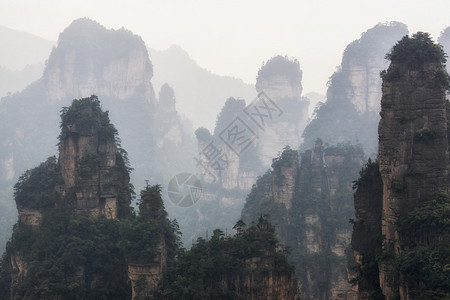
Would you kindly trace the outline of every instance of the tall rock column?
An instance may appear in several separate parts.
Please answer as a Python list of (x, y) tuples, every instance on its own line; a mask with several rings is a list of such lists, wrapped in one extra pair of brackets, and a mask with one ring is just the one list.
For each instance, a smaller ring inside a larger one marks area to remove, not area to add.
[(259, 70), (256, 85), (256, 89), (258, 93), (264, 92), (279, 108), (283, 112), (277, 117), (270, 117), (271, 111), (265, 111), (263, 106), (258, 108), (269, 117), (264, 121), (269, 123), (259, 129), (257, 145), (261, 163), (266, 167), (270, 167), (271, 158), (276, 156), (285, 146), (289, 146), (293, 149), (298, 149), (302, 140), (301, 136), (308, 120), (308, 114), (309, 100), (301, 96), (302, 92), (302, 84), (301, 86), (302, 73), (299, 62), (295, 59), (289, 59), (288, 57), (276, 56), (265, 63)]
[(397, 223), (400, 217), (405, 216), (420, 204), (432, 198), (439, 191), (448, 189), (448, 142), (446, 101), (445, 97), (448, 79), (442, 63), (444, 59), (442, 50), (432, 42), (427, 34), (418, 33), (411, 38), (405, 37), (395, 45), (389, 56), (391, 64), (383, 77), (381, 108), (381, 120), (379, 126), (379, 167), (383, 184), (382, 215), (381, 227), (384, 238), (382, 247), (385, 254), (380, 264), (380, 285), (386, 299), (394, 299), (398, 294), (403, 299), (407, 299), (407, 288), (400, 282), (401, 276), (395, 268), (394, 257), (401, 253), (401, 236), (398, 230)]
[(66, 194), (75, 189), (76, 206), (77, 212), (85, 215), (96, 216), (103, 214), (108, 218), (116, 218), (118, 214), (118, 200), (120, 187), (128, 186), (129, 177), (121, 178), (118, 171), (122, 166), (116, 162), (117, 149), (115, 139), (116, 129), (109, 122), (108, 114), (101, 111), (99, 102), (96, 96), (75, 101), (70, 108), (62, 112), (59, 161)]

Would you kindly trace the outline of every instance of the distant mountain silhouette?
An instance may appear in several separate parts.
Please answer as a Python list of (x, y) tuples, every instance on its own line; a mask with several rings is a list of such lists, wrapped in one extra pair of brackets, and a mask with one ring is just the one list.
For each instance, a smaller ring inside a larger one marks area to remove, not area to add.
[(0, 26), (0, 66), (13, 70), (22, 70), (28, 65), (32, 65), (45, 62), (44, 61), (48, 58), (52, 48), (54, 46), (55, 42), (47, 40), (37, 36), (27, 33), (8, 28), (9, 27)]
[(216, 75), (198, 65), (188, 54), (185, 50), (178, 46), (172, 46), (166, 50), (160, 51), (148, 48), (150, 59), (153, 63), (154, 73), (152, 80), (155, 90), (159, 90), (160, 86), (167, 82), (176, 91), (177, 97), (177, 110), (181, 112), (194, 122), (194, 127), (204, 126), (211, 129), (214, 128), (216, 117), (220, 111), (226, 99), (230, 97), (245, 99), (247, 103), (257, 96), (254, 85), (245, 83), (240, 79), (232, 77)]

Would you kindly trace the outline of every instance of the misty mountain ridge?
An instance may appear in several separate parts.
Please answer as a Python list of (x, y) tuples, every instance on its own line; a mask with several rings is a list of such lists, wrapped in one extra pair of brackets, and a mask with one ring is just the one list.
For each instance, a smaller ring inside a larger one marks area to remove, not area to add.
[(47, 40), (32, 34), (8, 28), (0, 25), (0, 65), (11, 70), (22, 70), (28, 65), (32, 65), (44, 62), (48, 57), (55, 43), (55, 42)]
[(224, 76), (218, 75), (201, 67), (198, 63), (193, 60), (186, 51), (179, 46), (173, 45), (167, 49), (160, 51), (150, 48), (148, 48), (149, 55), (154, 67), (154, 77), (151, 79), (156, 90), (166, 82), (177, 92), (177, 110), (192, 120), (195, 128), (202, 126), (214, 129), (216, 118), (224, 103), (230, 96), (243, 99), (249, 102), (256, 97), (256, 93), (254, 85), (245, 83), (242, 79), (229, 76)]

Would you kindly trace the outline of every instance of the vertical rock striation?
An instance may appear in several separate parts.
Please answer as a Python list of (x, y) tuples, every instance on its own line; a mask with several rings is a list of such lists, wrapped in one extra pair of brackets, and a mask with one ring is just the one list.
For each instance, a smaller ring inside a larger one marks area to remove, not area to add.
[[(402, 41), (394, 47), (391, 57), (391, 65), (384, 76), (381, 118), (379, 126), (379, 157), (380, 171), (383, 182), (383, 203), (382, 218), (383, 250), (393, 256), (400, 254), (401, 250), (400, 242), (402, 238), (398, 232), (397, 223), (399, 218), (433, 197), (439, 191), (448, 191), (448, 126), (445, 95), (446, 87), (445, 82), (447, 76), (439, 56), (435, 57), (425, 52), (425, 57), (420, 57), (420, 48), (412, 50), (406, 49), (402, 50), (407, 40)], [(394, 268), (393, 259), (386, 259), (380, 263), (380, 282), (383, 293), (388, 299), (393, 299), (397, 293), (406, 292), (406, 287), (400, 281), (399, 275)], [(423, 36), (416, 35), (418, 43), (428, 51), (433, 51), (426, 48), (427, 42)], [(403, 294), (403, 298), (407, 300), (407, 295)]]
[(248, 196), (241, 215), (244, 222), (249, 223), (256, 220), (258, 216), (267, 214), (276, 225), (276, 232), (281, 242), (291, 248), (289, 258), (296, 268), (296, 275), (300, 286), (302, 299), (354, 299), (355, 293), (348, 282), (347, 264), (352, 260), (348, 253), (351, 236), (351, 229), (347, 220), (353, 216), (352, 201), (352, 182), (363, 162), (363, 153), (361, 148), (349, 145), (342, 145), (325, 148), (321, 140), (317, 140), (314, 149), (305, 151), (299, 156), (297, 151), (286, 148), (280, 156), (273, 160), (272, 170), (260, 178)]
[[(383, 82), (379, 131), (379, 173), (370, 165), (362, 173), (355, 196), (356, 220), (352, 245), (361, 274), (359, 282), (360, 299), (365, 299), (369, 291), (379, 294), (376, 287), (376, 279), (363, 270), (379, 271), (379, 286), (385, 299), (414, 299), (423, 297), (431, 290), (438, 295), (443, 284), (440, 280), (433, 281), (432, 277), (440, 276), (440, 265), (446, 263), (435, 257), (446, 257), (439, 250), (441, 246), (448, 242), (448, 233), (446, 225), (436, 225), (445, 222), (446, 209), (442, 205), (446, 200), (449, 184), (449, 169), (448, 110), (446, 96), (449, 80), (443, 64), (445, 59), (442, 49), (431, 40), (428, 34), (419, 32), (411, 37), (406, 36), (396, 44), (388, 55), (391, 61), (388, 70), (382, 73)], [(364, 248), (364, 240), (379, 249), (377, 254), (372, 250)], [(434, 275), (426, 274), (429, 262), (433, 261)], [(428, 255), (433, 258), (425, 263), (423, 259)], [(374, 174), (376, 178), (368, 179), (369, 172)], [(373, 203), (370, 210), (369, 202)]]
[[(293, 149), (298, 149), (302, 141), (301, 135), (308, 121), (308, 112), (309, 100), (302, 96), (302, 73), (299, 62), (295, 59), (289, 59), (288, 57), (276, 56), (266, 62), (259, 70), (256, 85), (256, 89), (258, 93), (264, 92), (281, 110), (282, 114), (278, 117), (267, 118), (267, 124), (257, 132), (259, 136), (257, 143), (258, 154), (261, 162), (264, 167), (269, 167), (273, 157), (277, 156), (285, 146), (289, 146)], [(266, 111), (261, 107), (261, 112), (270, 115), (271, 111)]]
[(320, 138), (331, 144), (335, 144), (344, 142), (361, 143), (367, 156), (377, 152), (376, 136), (379, 119), (381, 91), (381, 80), (379, 76), (380, 71), (387, 67), (387, 62), (384, 57), (397, 40), (408, 33), (406, 25), (396, 22), (378, 24), (362, 34), (360, 39), (354, 41), (348, 45), (344, 51), (341, 64), (336, 72), (330, 77), (327, 93), (327, 101), (316, 108), (313, 118), (306, 127), (303, 135), (304, 143), (301, 149), (305, 150), (311, 147), (316, 139)]

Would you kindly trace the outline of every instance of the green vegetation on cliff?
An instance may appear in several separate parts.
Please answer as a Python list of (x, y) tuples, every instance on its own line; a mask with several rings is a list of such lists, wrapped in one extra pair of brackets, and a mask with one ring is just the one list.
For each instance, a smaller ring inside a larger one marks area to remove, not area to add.
[(444, 64), (447, 60), (447, 56), (439, 44), (435, 44), (431, 38), (429, 33), (417, 32), (410, 37), (406, 35), (400, 41), (395, 44), (390, 52), (386, 56), (386, 58), (392, 61), (398, 62), (409, 63), (421, 62), (436, 61), (440, 62)]
[[(130, 168), (126, 153), (120, 146), (116, 130), (109, 120), (107, 113), (102, 111), (96, 96), (73, 101), (72, 106), (61, 110), (60, 156), (58, 162), (54, 156), (22, 176), (15, 187), (16, 205), (23, 209), (2, 257), (0, 273), (0, 299), (131, 299), (132, 292), (136, 295), (135, 299), (149, 299), (168, 264), (168, 269), (158, 293), (168, 299), (193, 293), (193, 297), (209, 295), (211, 299), (224, 299), (239, 292), (235, 286), (222, 285), (223, 289), (217, 289), (224, 277), (231, 278), (230, 284), (238, 284), (241, 275), (250, 276), (256, 274), (267, 281), (262, 285), (253, 283), (245, 287), (253, 293), (259, 289), (276, 290), (268, 281), (274, 278), (280, 282), (285, 279), (290, 294), (296, 294), (293, 272), (273, 234), (275, 230), (266, 219), (261, 218), (257, 226), (250, 226), (247, 230), (242, 223), (237, 224), (237, 237), (226, 236), (219, 230), (215, 230), (211, 240), (199, 239), (192, 251), (182, 250), (177, 222), (169, 220), (163, 203), (160, 185), (148, 186), (142, 190), (138, 201), (139, 214), (130, 206), (134, 188), (129, 183)], [(264, 262), (255, 272), (247, 259), (258, 259)]]
[(50, 207), (53, 207), (57, 200), (58, 194), (56, 190), (56, 186), (62, 184), (63, 182), (59, 172), (59, 166), (57, 165), (55, 157), (50, 157), (47, 161), (41, 164), (37, 167), (26, 171), (22, 176), (20, 176), (18, 181), (14, 187), (14, 197), (18, 207), (37, 209), (42, 209)]
[(383, 84), (379, 129), (379, 158), (378, 162), (368, 164), (356, 182), (355, 203), (356, 218), (352, 240), (352, 245), (357, 263), (358, 276), (354, 279), (358, 286), (359, 297), (363, 299), (450, 299), (450, 280), (450, 250), (450, 198), (448, 194), (448, 152), (449, 114), (446, 96), (450, 81), (445, 68), (446, 56), (440, 45), (433, 42), (428, 33), (419, 32), (410, 36), (404, 36), (385, 57), (391, 60), (389, 68), (381, 73)]
[(274, 76), (283, 76), (287, 78), (295, 85), (301, 86), (302, 74), (299, 61), (296, 59), (285, 56), (278, 55), (269, 59), (265, 64), (264, 61), (258, 73), (257, 80), (257, 86), (261, 80), (268, 79)]
[(102, 111), (98, 97), (93, 95), (93, 96), (76, 100), (73, 101), (70, 107), (64, 107), (61, 111), (61, 121), (60, 123), (61, 133), (59, 137), (60, 141), (66, 139), (68, 132), (76, 132), (82, 135), (88, 135), (93, 133), (93, 130), (98, 131), (99, 138), (102, 140), (115, 139), (117, 141), (117, 131), (113, 124), (110, 123), (109, 115), (108, 111)]
[[(168, 259), (173, 258), (179, 245), (179, 233), (176, 223), (168, 220), (161, 197), (161, 190), (159, 186), (148, 186), (140, 195), (139, 215), (135, 214), (131, 205), (133, 188), (129, 183), (129, 174), (130, 170), (126, 152), (120, 146), (116, 130), (109, 120), (107, 113), (102, 111), (96, 96), (73, 101), (72, 107), (62, 109), (61, 119), (60, 152), (71, 152), (71, 157), (61, 156), (58, 163), (55, 157), (51, 157), (44, 163), (22, 175), (15, 187), (15, 199), (18, 207), (32, 212), (39, 211), (35, 219), (29, 220), (22, 216), (16, 225), (2, 261), (0, 276), (0, 287), (2, 299), (48, 299), (52, 298), (69, 299), (131, 299), (131, 288), (127, 268), (128, 262), (151, 263), (165, 250)], [(102, 200), (87, 213), (79, 209), (85, 199), (80, 199), (86, 187), (90, 193), (107, 193), (105, 197), (113, 198), (117, 196), (117, 219), (102, 212)], [(75, 169), (69, 170), (75, 180), (73, 187), (64, 182), (61, 167), (64, 159), (75, 162)], [(82, 134), (85, 138), (86, 144), (76, 144)], [(85, 152), (77, 162), (77, 151)], [(67, 143), (69, 139), (74, 139), (74, 143)], [(93, 146), (94, 152), (86, 151)], [(160, 245), (164, 245), (164, 249), (160, 250)], [(92, 177), (96, 184), (92, 185)], [(106, 178), (103, 182), (98, 178)]]
[(383, 254), (382, 249), (381, 214), (382, 196), (382, 184), (378, 161), (371, 161), (370, 158), (366, 165), (361, 169), (359, 178), (353, 182), (353, 189), (355, 190), (354, 201), (356, 219), (351, 221), (353, 224), (352, 240), (351, 245), (357, 256), (360, 263), (356, 263), (351, 267), (355, 273), (351, 283), (357, 284), (360, 295), (365, 296), (373, 300), (380, 300), (384, 299), (380, 288), (379, 271), (378, 263)]
[(401, 245), (403, 249), (396, 259), (397, 266), (400, 272), (404, 275), (406, 280), (415, 282), (415, 286), (411, 287), (411, 293), (416, 296), (428, 299), (450, 299), (450, 196), (446, 193), (442, 192), (433, 199), (424, 203), (406, 215), (399, 219), (398, 224), (399, 232), (404, 238)]
[(328, 84), (327, 101), (316, 107), (313, 117), (303, 133), (304, 142), (301, 149), (303, 151), (313, 146), (315, 140), (319, 137), (330, 144), (349, 142), (362, 145), (367, 156), (377, 152), (377, 128), (379, 120), (379, 104), (381, 85), (379, 74), (386, 66), (386, 62), (383, 58), (397, 40), (409, 33), (405, 25), (397, 21), (383, 24), (379, 24), (361, 34), (361, 38), (349, 44), (344, 51), (341, 64), (337, 71), (330, 77)]
[(210, 239), (199, 238), (190, 250), (180, 250), (177, 254), (177, 259), (169, 264), (168, 270), (164, 275), (160, 286), (156, 294), (158, 299), (247, 299), (244, 293), (251, 293), (258, 299), (265, 299), (264, 290), (268, 288), (274, 288), (277, 281), (273, 280), (272, 285), (267, 286), (267, 281), (270, 277), (279, 278), (285, 275), (288, 279), (293, 273), (293, 266), (287, 262), (283, 248), (278, 242), (274, 234), (274, 229), (266, 217), (260, 217), (257, 224), (248, 226), (240, 220), (234, 227), (237, 233), (234, 237), (229, 236), (219, 229), (214, 230)]
[[(347, 255), (347, 242), (351, 228), (348, 220), (354, 216), (351, 183), (357, 177), (357, 173), (361, 166), (363, 152), (361, 147), (348, 144), (341, 144), (330, 147), (323, 147), (323, 142), (318, 138), (314, 150), (308, 150), (301, 154), (301, 161), (299, 165), (298, 152), (287, 147), (279, 157), (273, 159), (272, 169), (259, 178), (247, 197), (245, 205), (242, 211), (242, 219), (248, 223), (257, 219), (259, 214), (267, 214), (275, 225), (278, 238), (291, 250), (287, 258), (295, 266), (297, 278), (301, 284), (303, 296), (318, 299), (330, 299), (332, 291), (337, 292), (333, 286), (337, 285), (334, 280), (340, 276), (346, 279)], [(292, 198), (287, 197), (292, 192)]]

